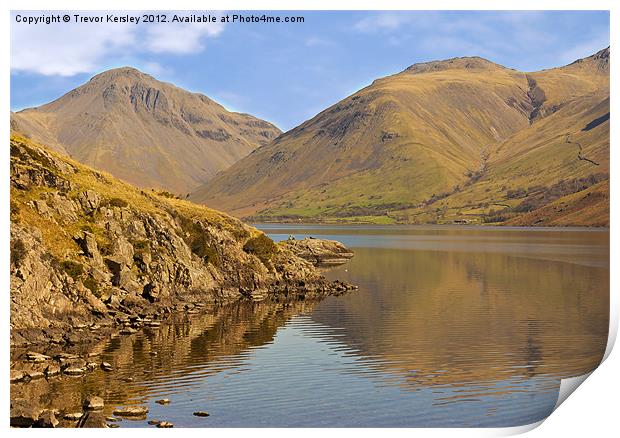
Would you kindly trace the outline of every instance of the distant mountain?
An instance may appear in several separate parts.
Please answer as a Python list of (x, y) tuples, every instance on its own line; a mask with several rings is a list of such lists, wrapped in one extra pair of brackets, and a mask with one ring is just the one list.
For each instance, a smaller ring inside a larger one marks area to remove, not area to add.
[(460, 58), (416, 64), (395, 75), (380, 79), (256, 150), (191, 194), (194, 200), (252, 220), (277, 220), (351, 222), (460, 223), (503, 222), (532, 211), (558, 199), (597, 184), (609, 177), (609, 47), (593, 55), (563, 67), (531, 73), (519, 72), (477, 57)]
[(137, 186), (162, 188), (177, 194), (186, 193), (207, 181), (219, 171), (226, 168), (259, 146), (264, 145), (281, 133), (274, 125), (250, 115), (230, 112), (216, 102), (201, 94), (189, 92), (170, 84), (162, 82), (133, 68), (118, 68), (98, 74), (85, 84), (71, 91), (60, 98), (45, 105), (11, 114), (12, 128), (17, 131), (60, 151), (83, 163), (108, 172)]

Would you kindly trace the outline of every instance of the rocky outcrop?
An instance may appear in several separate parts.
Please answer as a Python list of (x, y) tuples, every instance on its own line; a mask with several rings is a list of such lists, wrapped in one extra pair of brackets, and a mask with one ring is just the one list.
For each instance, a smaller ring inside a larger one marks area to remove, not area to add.
[(158, 323), (158, 319), (190, 302), (216, 304), (242, 299), (261, 300), (268, 298), (280, 300), (318, 297), (351, 289), (348, 284), (328, 282), (309, 262), (299, 257), (287, 246), (276, 245), (259, 231), (231, 217), (200, 206), (142, 191), (49, 151), (22, 138), (11, 137), (11, 340), (13, 346), (39, 342), (75, 344), (100, 337), (119, 325), (127, 330)]
[(287, 240), (280, 242), (280, 246), (289, 250), (296, 255), (310, 262), (315, 266), (325, 266), (342, 264), (349, 260), (354, 255), (353, 251), (345, 247), (342, 243), (333, 240), (319, 239), (311, 237), (298, 240), (291, 237)]

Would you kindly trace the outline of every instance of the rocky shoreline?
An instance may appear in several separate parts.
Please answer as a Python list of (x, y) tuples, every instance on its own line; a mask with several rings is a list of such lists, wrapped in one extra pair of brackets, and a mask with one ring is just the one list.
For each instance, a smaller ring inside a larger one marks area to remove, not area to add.
[[(11, 384), (21, 384), (40, 379), (53, 379), (57, 376), (80, 376), (109, 366), (91, 359), (92, 346), (117, 336), (130, 336), (140, 330), (156, 330), (174, 315), (208, 313), (219, 306), (241, 301), (291, 302), (320, 299), (328, 295), (341, 294), (357, 288), (347, 283), (327, 280), (304, 254), (288, 244), (276, 244), (261, 232), (228, 215), (172, 197), (168, 193), (142, 190), (55, 153), (24, 138), (11, 136), (11, 322), (10, 341), (12, 353)], [(49, 412), (27, 409), (27, 403), (15, 399), (15, 425), (51, 425), (56, 415)]]

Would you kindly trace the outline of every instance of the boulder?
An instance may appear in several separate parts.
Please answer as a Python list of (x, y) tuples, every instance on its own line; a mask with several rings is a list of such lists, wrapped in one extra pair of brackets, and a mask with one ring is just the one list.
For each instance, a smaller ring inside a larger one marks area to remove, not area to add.
[(57, 419), (54, 411), (49, 409), (45, 409), (39, 416), (37, 420), (34, 424), (33, 427), (50, 428), (54, 428), (60, 423)]
[(343, 264), (354, 256), (353, 251), (347, 248), (341, 243), (337, 241), (324, 239), (317, 239), (310, 237), (299, 240), (289, 237), (290, 239), (280, 242), (280, 245), (287, 248), (296, 255), (310, 262), (316, 266), (327, 266)]
[(32, 427), (37, 422), (42, 409), (33, 406), (30, 401), (23, 399), (19, 399), (11, 401), (10, 414), (10, 425), (14, 427)]

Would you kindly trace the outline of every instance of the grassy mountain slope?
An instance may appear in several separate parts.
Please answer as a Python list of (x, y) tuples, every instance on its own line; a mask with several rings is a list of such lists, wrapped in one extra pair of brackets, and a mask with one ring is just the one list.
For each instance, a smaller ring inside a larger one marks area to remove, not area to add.
[(167, 83), (161, 82), (132, 68), (121, 68), (107, 71), (94, 77), (88, 82), (52, 102), (37, 108), (28, 109), (12, 114), (12, 128), (83, 163), (108, 172), (137, 186), (163, 188), (178, 194), (187, 193), (259, 146), (279, 135), (280, 131), (272, 124), (246, 114), (232, 113), (204, 95), (191, 93)]
[(554, 184), (561, 180), (609, 174), (609, 126), (605, 118), (609, 111), (609, 53), (607, 49), (565, 67), (533, 73), (517, 72), (479, 58), (458, 58), (415, 65), (398, 74), (377, 81), (250, 154), (191, 195), (194, 200), (208, 203), (235, 215), (261, 220), (288, 220), (421, 223), (462, 221), (483, 222), (493, 210), (512, 207), (518, 202), (507, 191)]

